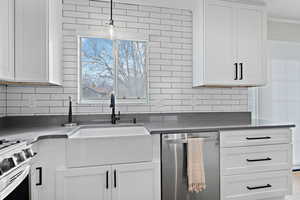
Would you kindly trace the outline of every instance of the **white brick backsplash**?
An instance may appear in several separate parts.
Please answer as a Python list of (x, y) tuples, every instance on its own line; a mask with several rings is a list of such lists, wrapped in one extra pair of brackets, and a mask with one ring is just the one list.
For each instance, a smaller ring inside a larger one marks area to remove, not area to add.
[[(78, 6), (77, 5), (76, 10), (80, 12), (85, 12), (98, 13), (102, 12), (102, 8), (89, 6)], [(65, 12), (65, 9), (64, 10)]]
[[(149, 104), (118, 105), (119, 110), (124, 113), (163, 112), (174, 112), (247, 111), (248, 107), (248, 90), (244, 88), (192, 88), (192, 28), (192, 11), (188, 10), (175, 9), (131, 4), (116, 3), (114, 10), (114, 19), (117, 26), (120, 30), (127, 30), (132, 32), (149, 33)], [(102, 30), (109, 18), (109, 2), (105, 1), (73, 0), (64, 0), (63, 11), (63, 74), (64, 82), (62, 87), (34, 87), (8, 86), (6, 91), (6, 86), (0, 86), (0, 116), (9, 115), (28, 115), (67, 114), (68, 108), (68, 97), (71, 96), (74, 101), (73, 108), (75, 114), (93, 114), (110, 113), (109, 103), (103, 104), (82, 105), (77, 103), (77, 75), (78, 71), (77, 66), (77, 31), (88, 30)]]
[(130, 16), (146, 17), (150, 17), (150, 12), (142, 11), (128, 10), (127, 11), (127, 15)]
[(161, 12), (161, 8), (160, 7), (146, 6), (141, 6), (139, 7), (140, 11), (146, 11), (160, 13)]
[(69, 11), (63, 11), (63, 17), (67, 17), (82, 18), (88, 18), (89, 14), (87, 12), (83, 12)]
[(76, 9), (76, 5), (72, 4), (63, 4), (63, 10), (66, 11), (75, 11)]

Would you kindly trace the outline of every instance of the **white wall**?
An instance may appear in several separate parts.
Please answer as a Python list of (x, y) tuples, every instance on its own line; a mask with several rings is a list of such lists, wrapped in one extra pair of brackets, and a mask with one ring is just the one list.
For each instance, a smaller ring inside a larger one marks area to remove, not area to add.
[(270, 44), (270, 54), (271, 76), (272, 77), (268, 87), (264, 88), (261, 92), (262, 92), (261, 99), (261, 103), (260, 118), (262, 118), (275, 121), (288, 122), (296, 124), (296, 127), (293, 131), (293, 135), (294, 161), (294, 165), (298, 170), (300, 167), (300, 129), (298, 128), (300, 124), (300, 114), (299, 116), (300, 105), (300, 43), (296, 43), (279, 41), (271, 41)]
[(268, 23), (268, 39), (271, 40), (285, 41), (294, 42), (300, 42), (300, 22), (299, 24), (281, 21), (274, 21), (270, 20)]
[[(145, 6), (129, 4), (116, 4), (115, 10), (115, 18), (116, 24), (120, 29), (135, 32), (149, 33), (150, 51), (149, 57), (150, 63), (149, 69), (150, 93), (150, 103), (147, 105), (119, 105), (118, 107), (123, 113), (144, 112), (182, 112), (215, 111), (247, 111), (248, 97), (248, 90), (244, 88), (227, 89), (217, 88), (204, 88), (192, 89), (192, 13), (190, 10), (166, 8), (154, 6)], [(64, 87), (29, 87), (9, 86), (7, 97), (7, 115), (55, 114), (67, 114), (68, 96), (72, 96), (76, 101), (77, 97), (77, 48), (76, 32), (79, 30), (102, 30), (109, 17), (109, 4), (106, 2), (90, 2), (87, 0), (64, 0), (63, 12), (64, 20), (63, 29), (64, 47), (63, 51), (64, 55)], [(109, 113), (110, 111), (108, 104), (80, 105), (74, 104), (74, 113), (78, 114)]]

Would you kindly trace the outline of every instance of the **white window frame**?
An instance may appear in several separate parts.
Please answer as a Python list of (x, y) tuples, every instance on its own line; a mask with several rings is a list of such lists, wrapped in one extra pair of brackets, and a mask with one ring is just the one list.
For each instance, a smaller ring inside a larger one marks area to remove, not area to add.
[[(78, 104), (98, 104), (109, 105), (111, 100), (86, 100), (82, 99), (81, 94), (81, 38), (100, 38), (114, 40), (128, 40), (145, 42), (147, 44), (146, 51), (146, 63), (145, 67), (146, 75), (146, 98), (140, 99), (122, 99), (117, 97), (117, 91), (113, 91), (116, 95), (116, 103), (124, 105), (128, 104), (129, 105), (134, 105), (149, 104), (149, 48), (149, 34), (145, 34), (128, 32), (123, 32), (119, 30), (116, 30), (112, 39), (111, 37), (109, 29), (105, 29), (102, 31), (89, 31), (77, 32), (77, 77), (78, 75), (77, 88)], [(117, 74), (115, 74), (114, 85), (114, 90), (117, 90)], [(114, 58), (114, 72), (116, 73), (117, 62)], [(115, 56), (115, 47), (113, 47), (114, 54)]]

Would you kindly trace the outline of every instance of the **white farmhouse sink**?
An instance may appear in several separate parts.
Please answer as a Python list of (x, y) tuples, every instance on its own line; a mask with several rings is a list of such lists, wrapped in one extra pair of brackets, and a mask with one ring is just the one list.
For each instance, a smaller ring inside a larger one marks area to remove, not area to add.
[(152, 138), (148, 131), (142, 126), (129, 126), (103, 127), (99, 126), (91, 127), (82, 127), (67, 140), (67, 166), (70, 167), (96, 166), (101, 165), (108, 165), (125, 163), (142, 162), (152, 161), (153, 155)]
[(90, 127), (79, 129), (76, 133), (71, 136), (71, 138), (83, 138), (94, 137), (98, 138), (99, 137), (103, 138), (108, 137), (121, 137), (145, 135), (149, 135), (149, 132), (142, 126), (133, 126), (131, 127)]

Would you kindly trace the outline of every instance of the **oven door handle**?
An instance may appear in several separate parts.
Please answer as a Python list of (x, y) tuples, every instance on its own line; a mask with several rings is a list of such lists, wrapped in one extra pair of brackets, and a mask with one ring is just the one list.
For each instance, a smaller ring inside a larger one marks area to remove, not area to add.
[(166, 136), (163, 140), (168, 143), (171, 144), (186, 144), (188, 143), (188, 139), (193, 138), (197, 138), (202, 139), (206, 141), (217, 141), (218, 139), (218, 137), (216, 136), (194, 136), (175, 138), (169, 138)]

